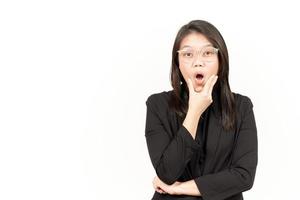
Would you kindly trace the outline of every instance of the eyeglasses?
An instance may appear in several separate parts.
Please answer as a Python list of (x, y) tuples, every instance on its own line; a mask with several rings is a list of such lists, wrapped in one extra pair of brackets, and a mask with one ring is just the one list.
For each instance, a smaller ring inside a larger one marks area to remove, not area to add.
[(190, 62), (194, 60), (197, 56), (197, 53), (200, 53), (201, 59), (202, 61), (207, 62), (213, 62), (217, 60), (217, 56), (219, 49), (216, 48), (212, 46), (206, 46), (199, 50), (195, 50), (191, 48), (182, 49), (177, 51), (178, 52), (181, 59), (185, 62)]

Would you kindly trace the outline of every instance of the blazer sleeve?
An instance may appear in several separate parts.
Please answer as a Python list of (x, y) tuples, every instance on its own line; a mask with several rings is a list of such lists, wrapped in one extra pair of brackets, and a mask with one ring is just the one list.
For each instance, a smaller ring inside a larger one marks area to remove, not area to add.
[(253, 110), (253, 105), (250, 99), (247, 96), (244, 100), (244, 108), (245, 112), (242, 116), (242, 120), (240, 128), (237, 138), (235, 149), (233, 153), (232, 163), (229, 168), (219, 172), (198, 177), (199, 178), (194, 179), (197, 186), (204, 200), (221, 200), (231, 196), (238, 193), (248, 190), (253, 186), (258, 158), (257, 153), (257, 132), (255, 120)]
[(180, 177), (191, 158), (193, 153), (198, 150), (201, 146), (195, 141), (187, 129), (181, 124), (179, 128), (176, 133), (168, 134), (165, 127), (166, 125), (163, 123), (162, 116), (159, 111), (163, 110), (161, 102), (159, 102), (158, 96), (153, 95), (147, 98), (146, 105), (147, 105), (146, 120), (145, 134), (147, 145), (148, 150), (152, 164), (155, 170), (157, 175), (161, 180), (167, 184), (172, 184)]

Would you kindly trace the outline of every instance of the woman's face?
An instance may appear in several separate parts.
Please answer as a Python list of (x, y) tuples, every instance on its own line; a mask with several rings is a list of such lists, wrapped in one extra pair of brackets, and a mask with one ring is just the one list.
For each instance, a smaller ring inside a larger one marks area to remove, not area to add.
[(205, 36), (199, 33), (191, 33), (184, 37), (180, 44), (180, 51), (178, 56), (179, 60), (179, 67), (182, 74), (186, 82), (188, 78), (191, 78), (194, 88), (195, 92), (200, 92), (211, 75), (217, 75), (219, 66), (218, 55), (217, 51), (207, 39)]

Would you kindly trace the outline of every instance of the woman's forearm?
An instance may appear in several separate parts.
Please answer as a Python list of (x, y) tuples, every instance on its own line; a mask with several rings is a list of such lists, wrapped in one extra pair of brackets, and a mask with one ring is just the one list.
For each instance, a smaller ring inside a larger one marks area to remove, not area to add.
[(156, 191), (160, 193), (167, 193), (173, 195), (184, 195), (197, 196), (201, 196), (201, 194), (197, 187), (197, 186), (194, 180), (193, 179), (185, 182), (179, 182), (177, 181), (171, 185), (169, 185), (163, 182), (156, 176), (153, 180), (153, 186)]
[(181, 184), (176, 185), (176, 189), (177, 191), (176, 193), (183, 195), (200, 196), (201, 196), (201, 194), (194, 180), (193, 179), (188, 181), (184, 182), (179, 183)]
[(199, 122), (200, 116), (201, 118), (201, 113), (198, 112), (193, 110), (189, 109), (187, 113), (186, 117), (183, 123), (183, 125), (190, 133), (195, 140), (197, 128)]

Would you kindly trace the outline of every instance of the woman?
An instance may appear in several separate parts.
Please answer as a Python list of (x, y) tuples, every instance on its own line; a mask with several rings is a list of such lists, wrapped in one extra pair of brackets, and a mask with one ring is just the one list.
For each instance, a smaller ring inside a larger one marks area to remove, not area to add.
[(172, 55), (171, 80), (173, 90), (160, 92), (149, 96), (146, 101), (147, 109), (145, 133), (149, 155), (157, 176), (152, 180), (155, 191), (152, 200), (177, 199), (194, 200), (198, 199), (211, 200), (243, 200), (242, 192), (250, 189), (253, 185), (257, 163), (257, 133), (252, 102), (249, 97), (236, 93), (231, 92), (228, 80), (229, 66), (227, 47), (223, 38), (217, 29), (210, 23), (200, 20), (194, 20), (183, 26), (179, 31), (174, 43)]

